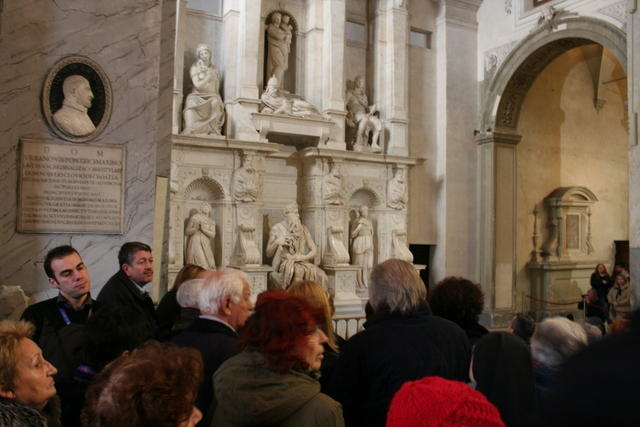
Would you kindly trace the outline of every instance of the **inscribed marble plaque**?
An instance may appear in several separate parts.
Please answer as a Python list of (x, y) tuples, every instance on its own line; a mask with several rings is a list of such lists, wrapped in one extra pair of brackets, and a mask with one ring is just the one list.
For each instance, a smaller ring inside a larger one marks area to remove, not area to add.
[(579, 245), (580, 235), (579, 237), (580, 229), (580, 219), (579, 215), (574, 215), (570, 214), (566, 216), (566, 236), (567, 234), (566, 247), (569, 249), (578, 249)]
[(17, 230), (23, 232), (76, 232), (99, 233), (123, 233), (125, 149), (121, 146), (109, 145), (81, 145), (21, 139)]

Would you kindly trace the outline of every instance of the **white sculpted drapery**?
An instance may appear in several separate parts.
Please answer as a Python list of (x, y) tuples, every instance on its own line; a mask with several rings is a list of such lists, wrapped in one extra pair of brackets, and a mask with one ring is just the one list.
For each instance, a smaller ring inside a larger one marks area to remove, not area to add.
[(275, 75), (279, 82), (283, 82), (285, 73), (288, 68), (288, 59), (292, 37), (292, 27), (289, 21), (290, 17), (279, 12), (274, 12), (271, 16), (266, 28), (268, 45), (267, 54), (267, 79)]
[(201, 205), (200, 211), (195, 213), (189, 218), (185, 233), (188, 238), (185, 263), (197, 265), (205, 269), (210, 270), (215, 269), (216, 265), (211, 245), (211, 239), (215, 238), (216, 233), (215, 228), (215, 222), (210, 216), (211, 210), (211, 206), (206, 202)]
[(189, 135), (220, 135), (225, 118), (224, 103), (219, 93), (220, 77), (218, 70), (211, 62), (211, 51), (207, 45), (201, 43), (196, 50), (197, 59), (189, 70), (193, 85), (191, 93), (187, 95), (183, 112), (184, 124), (183, 133)]
[(266, 255), (273, 258), (272, 264), (274, 271), (271, 276), (277, 287), (286, 289), (294, 280), (311, 280), (321, 284), (326, 287), (328, 279), (323, 270), (313, 264), (317, 249), (309, 231), (300, 221), (297, 205), (289, 205), (285, 210), (285, 219), (271, 228), (266, 249)]
[(356, 138), (353, 147), (353, 151), (363, 151), (365, 147), (368, 147), (370, 135), (371, 135), (371, 142), (370, 151), (375, 152), (381, 152), (382, 148), (379, 143), (380, 135), (382, 128), (382, 121), (377, 115), (378, 111), (376, 105), (369, 105), (365, 90), (366, 84), (363, 76), (358, 76), (355, 80), (355, 87), (347, 93), (346, 99), (347, 117), (347, 125), (355, 129), (356, 133)]
[(351, 233), (351, 256), (352, 264), (361, 267), (361, 271), (358, 277), (358, 288), (363, 289), (367, 289), (370, 271), (373, 267), (373, 225), (371, 221), (368, 217), (368, 207), (364, 205), (358, 209), (359, 215), (355, 221)]

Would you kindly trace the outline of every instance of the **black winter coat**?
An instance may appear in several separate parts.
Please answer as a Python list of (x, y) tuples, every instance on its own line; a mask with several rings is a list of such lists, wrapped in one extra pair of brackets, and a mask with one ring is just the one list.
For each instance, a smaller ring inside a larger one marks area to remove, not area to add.
[(134, 283), (120, 270), (109, 279), (100, 292), (98, 296), (97, 301), (104, 305), (116, 304), (117, 305), (124, 305), (133, 309), (137, 313), (140, 326), (144, 335), (151, 339), (156, 337), (158, 326), (157, 316), (152, 299), (147, 295), (142, 293)]
[(347, 426), (385, 426), (387, 411), (392, 397), (404, 382), (430, 376), (440, 376), (450, 380), (467, 381), (470, 358), (470, 344), (465, 332), (455, 323), (431, 314), (429, 308), (426, 307), (412, 315), (402, 315), (395, 313), (377, 314), (367, 322), (366, 329), (352, 337), (341, 350), (340, 357), (330, 380), (327, 393), (343, 405), (344, 418)]

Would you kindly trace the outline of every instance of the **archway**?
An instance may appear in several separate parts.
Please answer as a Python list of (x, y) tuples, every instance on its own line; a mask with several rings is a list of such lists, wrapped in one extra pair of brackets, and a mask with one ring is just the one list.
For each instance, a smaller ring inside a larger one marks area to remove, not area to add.
[(558, 58), (575, 49), (589, 49), (599, 46), (616, 59), (622, 69), (626, 71), (626, 37), (622, 31), (600, 20), (589, 18), (569, 18), (557, 21), (558, 30), (553, 32), (540, 28), (521, 41), (506, 58), (485, 90), (480, 120), (481, 132), (478, 136), (480, 167), (480, 242), (479, 254), (480, 276), (485, 293), (485, 309), (491, 313), (491, 322), (496, 325), (505, 324), (514, 312), (523, 307), (516, 299), (516, 282), (521, 271), (517, 259), (518, 245), (517, 240), (519, 221), (518, 192), (526, 191), (519, 187), (518, 179), (523, 169), (521, 163), (529, 160), (521, 158), (519, 163), (518, 151), (523, 137), (520, 127), (523, 105), (536, 79)]

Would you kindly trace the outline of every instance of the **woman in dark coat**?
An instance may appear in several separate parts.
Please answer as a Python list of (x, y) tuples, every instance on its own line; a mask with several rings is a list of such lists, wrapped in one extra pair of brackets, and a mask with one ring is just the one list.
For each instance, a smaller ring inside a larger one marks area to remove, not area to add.
[(609, 308), (608, 293), (613, 285), (613, 282), (604, 264), (598, 264), (591, 276), (590, 283), (592, 288), (596, 291), (599, 303), (601, 304), (603, 310), (606, 315), (606, 322), (611, 322), (608, 316)]
[(530, 426), (535, 425), (535, 416), (536, 406), (531, 354), (528, 346), (523, 340), (512, 334), (504, 332), (494, 332), (486, 335), (478, 341), (474, 347), (470, 373), (471, 378), (476, 384), (476, 389), (485, 395), (489, 401), (497, 407), (506, 426)]

